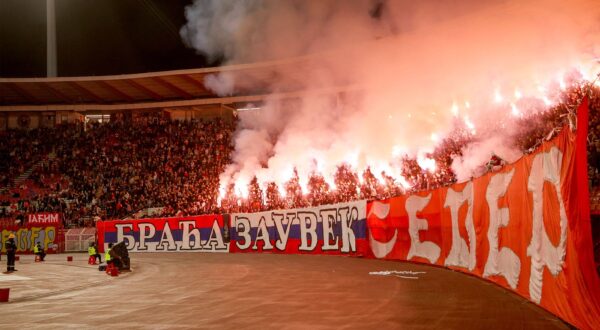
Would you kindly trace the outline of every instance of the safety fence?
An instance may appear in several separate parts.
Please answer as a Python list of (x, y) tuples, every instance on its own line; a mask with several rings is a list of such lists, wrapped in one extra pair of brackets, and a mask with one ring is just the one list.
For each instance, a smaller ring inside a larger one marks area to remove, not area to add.
[(82, 252), (88, 250), (89, 244), (96, 241), (96, 228), (78, 228), (68, 229), (65, 234), (65, 251), (72, 252)]

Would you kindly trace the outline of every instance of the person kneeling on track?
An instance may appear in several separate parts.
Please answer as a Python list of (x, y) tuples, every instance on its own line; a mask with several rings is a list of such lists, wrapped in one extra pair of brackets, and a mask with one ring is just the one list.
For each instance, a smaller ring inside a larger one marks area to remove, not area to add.
[(111, 263), (117, 268), (120, 270), (122, 267), (121, 257), (112, 249), (113, 245), (113, 243), (109, 243), (108, 248), (110, 248), (106, 251), (105, 255), (105, 259), (107, 262), (107, 264)]
[(94, 259), (99, 261), (99, 263), (102, 263), (101, 256), (98, 252), (95, 243), (91, 242), (89, 245), (88, 252), (90, 257), (92, 257), (96, 258)]
[(46, 254), (43, 248), (42, 248), (40, 243), (38, 242), (34, 247), (34, 254), (40, 257), (40, 261), (44, 261)]

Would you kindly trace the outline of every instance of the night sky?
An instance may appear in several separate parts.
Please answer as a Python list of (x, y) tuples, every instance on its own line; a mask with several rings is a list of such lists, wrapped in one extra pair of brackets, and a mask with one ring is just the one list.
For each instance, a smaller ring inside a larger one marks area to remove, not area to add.
[[(193, 1), (175, 0), (56, 0), (57, 42), (58, 76), (78, 76), (135, 73), (212, 66), (219, 63), (207, 63), (205, 58), (186, 46), (179, 35), (179, 30), (186, 22), (184, 15), (184, 7)], [(0, 0), (0, 77), (46, 77), (46, 0)]]

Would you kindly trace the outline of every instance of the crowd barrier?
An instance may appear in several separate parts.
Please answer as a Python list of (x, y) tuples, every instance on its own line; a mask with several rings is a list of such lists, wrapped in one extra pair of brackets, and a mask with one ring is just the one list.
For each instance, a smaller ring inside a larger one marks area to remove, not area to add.
[[(338, 254), (380, 259), (401, 260), (442, 266), (480, 277), (506, 288), (537, 304), (578, 328), (600, 329), (600, 284), (594, 265), (590, 222), (586, 151), (587, 126), (581, 124), (576, 134), (567, 127), (557, 137), (541, 146), (537, 151), (498, 171), (467, 182), (440, 189), (368, 203), (364, 201), (300, 209), (244, 214), (98, 222), (99, 236), (103, 243), (125, 241), (131, 251), (158, 251), (311, 253), (316, 254)], [(587, 123), (587, 108), (579, 109), (578, 123)]]

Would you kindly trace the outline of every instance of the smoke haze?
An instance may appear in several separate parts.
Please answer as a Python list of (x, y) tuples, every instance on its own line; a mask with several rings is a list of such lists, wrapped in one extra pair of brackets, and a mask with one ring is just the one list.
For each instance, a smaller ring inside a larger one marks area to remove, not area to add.
[[(460, 181), (467, 179), (494, 153), (509, 161), (515, 161), (521, 154), (511, 146), (512, 127), (503, 127), (502, 131), (487, 129), (517, 112), (540, 111), (540, 99), (551, 104), (554, 96), (552, 87), (574, 70), (588, 79), (599, 70), (594, 61), (600, 52), (600, 7), (596, 0), (544, 1), (388, 1), (214, 0), (197, 0), (185, 10), (188, 22), (181, 30), (182, 37), (188, 45), (210, 58), (224, 58), (226, 64), (234, 64), (273, 61), (298, 61), (294, 67), (273, 65), (267, 88), (274, 97), (267, 97), (260, 111), (242, 114), (236, 135), (233, 162), (221, 176), (222, 185), (235, 181), (237, 189), (243, 189), (255, 174), (260, 182), (275, 181), (280, 185), (291, 177), (295, 167), (305, 184), (309, 174), (317, 170), (330, 182), (337, 165), (344, 162), (361, 171), (370, 165), (375, 175), (383, 170), (399, 179), (399, 157), (405, 154), (416, 156), (432, 150), (438, 140), (448, 134), (459, 121), (478, 135), (477, 143), (466, 147), (462, 157), (455, 159), (453, 169)], [(242, 78), (234, 70), (206, 78), (205, 85), (219, 95), (231, 95), (236, 88), (252, 82), (247, 72)], [(277, 94), (288, 89), (291, 83), (303, 90), (296, 101), (281, 101)], [(344, 92), (335, 94), (323, 92), (337, 88)]]

